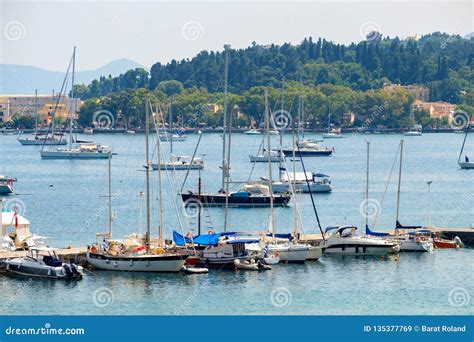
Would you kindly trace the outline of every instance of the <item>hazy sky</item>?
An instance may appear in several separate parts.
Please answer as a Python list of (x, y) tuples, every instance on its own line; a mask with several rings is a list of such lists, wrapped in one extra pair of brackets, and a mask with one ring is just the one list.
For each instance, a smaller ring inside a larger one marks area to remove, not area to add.
[(343, 43), (362, 40), (365, 34), (374, 29), (392, 37), (397, 35), (402, 37), (439, 31), (464, 35), (473, 31), (473, 10), (471, 1), (381, 1), (262, 1), (258, 2), (202, 1), (143, 1), (139, 2), (123, 1), (22, 1), (0, 0), (0, 22), (2, 30), (0, 45), (0, 63), (33, 65), (50, 70), (65, 70), (73, 47), (77, 45), (77, 70), (94, 69), (110, 61), (121, 58), (129, 58), (149, 67), (156, 61), (167, 62), (172, 59), (188, 58), (205, 49), (221, 50), (224, 43), (229, 43), (235, 48), (243, 48), (255, 41), (262, 44), (289, 42), (297, 44), (306, 36), (321, 37)]

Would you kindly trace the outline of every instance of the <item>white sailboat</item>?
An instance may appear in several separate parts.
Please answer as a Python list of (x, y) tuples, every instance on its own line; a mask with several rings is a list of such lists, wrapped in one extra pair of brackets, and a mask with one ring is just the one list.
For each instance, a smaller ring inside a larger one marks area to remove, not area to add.
[[(68, 78), (69, 68), (72, 62), (71, 93), (71, 107), (69, 110), (69, 143), (67, 148), (61, 148), (51, 149), (51, 144), (47, 150), (44, 144), (40, 154), (42, 159), (108, 159), (113, 153), (109, 147), (98, 143), (77, 143), (77, 138), (73, 143), (73, 134), (72, 130), (75, 113), (76, 111), (74, 97), (74, 87), (75, 65), (76, 46), (74, 48), (70, 64), (66, 73), (65, 80), (63, 83), (63, 89), (67, 76)], [(54, 121), (54, 113), (52, 119)]]
[(342, 133), (340, 128), (331, 128), (331, 115), (330, 104), (328, 107), (328, 126), (327, 133), (324, 133), (323, 136), (324, 139), (338, 139), (345, 138), (345, 137)]
[[(153, 170), (158, 170), (158, 168), (161, 170), (200, 170), (204, 168), (204, 162), (203, 158), (197, 157), (195, 155), (201, 139), (202, 133), (201, 131), (196, 148), (192, 156), (181, 156), (173, 154), (173, 138), (165, 140), (160, 139), (160, 141), (169, 141), (170, 145), (170, 159), (167, 161), (161, 161), (160, 165), (152, 163), (151, 165)], [(171, 129), (173, 123), (171, 105), (170, 101), (169, 110), (169, 126)], [(161, 136), (163, 133), (158, 132), (158, 136), (162, 137)], [(167, 134), (166, 132), (163, 134)], [(158, 111), (157, 116), (158, 118)]]
[[(133, 235), (120, 240), (112, 240), (111, 193), (111, 178), (110, 173), (111, 156), (109, 153), (109, 229), (108, 233), (97, 235), (104, 238), (104, 244), (95, 244), (87, 251), (87, 262), (98, 269), (109, 270), (140, 272), (176, 272), (181, 270), (189, 254), (175, 252), (170, 250), (164, 245), (163, 234), (163, 225), (162, 212), (160, 207), (160, 223), (158, 240), (155, 246), (152, 246), (151, 235), (150, 190), (150, 173), (151, 167), (149, 157), (149, 103), (145, 100), (146, 126), (146, 163), (145, 167), (146, 181), (146, 222), (147, 230), (144, 237), (134, 236)], [(160, 139), (157, 137), (158, 153), (160, 153), (159, 144)], [(159, 191), (161, 199), (161, 181), (159, 181)]]
[[(51, 133), (47, 132), (48, 133), (38, 133), (38, 108), (37, 101), (38, 93), (36, 89), (35, 94), (35, 131), (33, 135), (28, 137), (23, 137), (19, 136), (18, 140), (21, 144), (26, 146), (37, 145), (66, 145), (67, 141), (63, 137), (63, 133), (55, 133), (53, 128)], [(55, 122), (52, 122), (53, 127)], [(52, 102), (54, 98), (54, 94), (52, 100)], [(59, 101), (59, 96), (58, 101)]]

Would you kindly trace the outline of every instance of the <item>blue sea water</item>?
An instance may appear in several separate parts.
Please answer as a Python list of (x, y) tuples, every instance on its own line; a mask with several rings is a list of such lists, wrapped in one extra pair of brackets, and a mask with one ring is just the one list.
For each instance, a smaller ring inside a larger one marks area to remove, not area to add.
[[(134, 274), (94, 271), (79, 282), (41, 281), (2, 277), (0, 284), (3, 299), (0, 308), (2, 314), (296, 314), (471, 314), (473, 310), (473, 248), (420, 254), (407, 253), (387, 258), (343, 258), (323, 257), (320, 261), (299, 265), (277, 265), (271, 271), (262, 273), (226, 271), (212, 271), (208, 274), (186, 276), (179, 274)], [(331, 175), (334, 189), (332, 193), (315, 195), (315, 201), (323, 226), (353, 224), (362, 227), (364, 222), (361, 206), (365, 189), (365, 140), (371, 141), (370, 197), (379, 202), (380, 216), (369, 220), (371, 226), (378, 230), (393, 228), (395, 217), (397, 164), (387, 186), (400, 139), (405, 140), (400, 216), (403, 225), (428, 224), (428, 194), (427, 181), (432, 181), (432, 224), (441, 227), (472, 227), (474, 214), (474, 172), (459, 169), (457, 159), (463, 135), (447, 133), (408, 137), (396, 134), (349, 135), (346, 139), (327, 140), (327, 144), (335, 148), (336, 154), (327, 158), (305, 158), (306, 169)], [(20, 146), (15, 136), (0, 136), (0, 173), (18, 178), (15, 196), (8, 197), (9, 207), (15, 200), (31, 223), (31, 231), (51, 237), (47, 242), (55, 247), (82, 246), (95, 242), (95, 233), (107, 230), (107, 160), (85, 161), (41, 160), (37, 147)], [(114, 223), (114, 236), (144, 231), (144, 199), (138, 195), (144, 188), (144, 135), (96, 134), (82, 137), (110, 145), (118, 154), (112, 159)], [(204, 134), (197, 154), (204, 154), (203, 191), (217, 191), (220, 187), (221, 138), (219, 134)], [(262, 137), (236, 134), (232, 137), (231, 177), (234, 182), (247, 181), (252, 166), (247, 155), (257, 151)], [(245, 231), (264, 231), (268, 221), (268, 208), (242, 209), (231, 208), (229, 212), (228, 230)], [(171, 230), (181, 230), (173, 203), (186, 171), (163, 177), (166, 238), (171, 238)], [(309, 194), (297, 195), (297, 203), (306, 233), (318, 232)], [(276, 232), (289, 232), (292, 226), (293, 199), (289, 208), (276, 209)], [(222, 230), (223, 209), (212, 208), (205, 211), (203, 221), (215, 231)], [(192, 154), (198, 135), (190, 135), (187, 141), (173, 143), (176, 154)], [(152, 174), (153, 196), (153, 227), (157, 227), (158, 215), (156, 208), (157, 172)], [(265, 163), (254, 166), (252, 179), (268, 175)], [(197, 189), (197, 170), (190, 174), (184, 189)], [(183, 233), (189, 230), (181, 208), (178, 208)], [(467, 150), (474, 157), (473, 141), (468, 141)], [(196, 225), (196, 218), (191, 218), (190, 223), (192, 230)], [(284, 136), (285, 144), (290, 144), (291, 136)]]

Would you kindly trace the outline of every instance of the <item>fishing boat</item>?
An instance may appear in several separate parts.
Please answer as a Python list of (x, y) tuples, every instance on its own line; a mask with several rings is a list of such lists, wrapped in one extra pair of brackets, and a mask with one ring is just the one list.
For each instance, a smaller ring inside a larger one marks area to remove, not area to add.
[(458, 164), (461, 168), (462, 169), (474, 169), (474, 162), (469, 159), (467, 155), (465, 155), (463, 160), (462, 157), (467, 137), (469, 132), (472, 127), (471, 128), (469, 124), (468, 125), (465, 130), (465, 134), (460, 153), (458, 159)]
[(211, 231), (207, 234), (199, 234), (195, 236), (189, 235), (185, 237), (175, 231), (173, 233), (173, 241), (178, 246), (195, 246), (198, 251), (201, 259), (201, 263), (206, 267), (234, 267), (235, 259), (244, 262), (249, 261), (258, 257), (258, 252), (246, 248), (246, 244), (254, 244), (260, 241), (257, 239), (247, 239), (240, 237), (238, 233), (232, 232), (215, 233)]
[(251, 129), (249, 130), (244, 132), (244, 134), (249, 135), (259, 135), (262, 133), (257, 129)]
[(8, 177), (3, 175), (0, 175), (0, 196), (8, 195), (12, 193), (13, 193), (13, 183), (18, 181), (17, 180), (17, 179), (12, 177)]
[[(181, 270), (189, 254), (185, 252), (177, 252), (167, 247), (164, 242), (163, 237), (163, 222), (162, 211), (160, 207), (160, 218), (159, 235), (157, 241), (152, 244), (151, 235), (150, 187), (150, 173), (151, 167), (149, 157), (149, 102), (145, 100), (146, 134), (145, 144), (146, 162), (145, 166), (146, 184), (146, 189), (145, 193), (146, 201), (146, 222), (147, 230), (144, 237), (133, 235), (123, 239), (115, 240), (112, 239), (111, 178), (111, 157), (109, 154), (109, 228), (108, 232), (96, 235), (99, 237), (104, 237), (102, 244), (95, 243), (88, 250), (86, 256), (88, 263), (99, 269), (138, 272), (177, 272)], [(161, 177), (159, 177), (159, 198), (161, 204)], [(159, 155), (160, 149), (159, 137), (157, 140), (157, 148)]]
[(381, 238), (358, 235), (356, 235), (357, 227), (351, 226), (341, 226), (337, 227), (329, 227), (324, 231), (327, 238), (323, 245), (325, 248), (325, 254), (332, 255), (347, 255), (351, 256), (368, 255), (384, 255), (396, 251), (397, 247), (396, 243)]
[(82, 278), (83, 274), (83, 268), (73, 263), (64, 263), (60, 261), (54, 248), (48, 247), (30, 247), (25, 257), (9, 259), (4, 262), (5, 263), (7, 272), (22, 276), (33, 277), (59, 279), (78, 280)]
[(457, 236), (454, 237), (454, 239), (450, 240), (442, 238), (441, 233), (433, 233), (433, 247), (437, 249), (454, 249), (463, 248), (464, 244), (461, 239)]
[[(107, 159), (113, 154), (111, 149), (107, 146), (96, 143), (78, 143), (77, 138), (73, 140), (73, 123), (76, 111), (75, 104), (75, 89), (74, 85), (75, 69), (75, 63), (76, 47), (74, 47), (73, 53), (63, 83), (61, 90), (61, 94), (65, 90), (65, 86), (71, 65), (72, 65), (71, 82), (71, 95), (72, 103), (68, 113), (69, 119), (69, 142), (67, 148), (60, 148), (52, 149), (50, 144), (47, 150), (43, 144), (40, 154), (42, 159)], [(56, 107), (51, 120), (54, 122)]]

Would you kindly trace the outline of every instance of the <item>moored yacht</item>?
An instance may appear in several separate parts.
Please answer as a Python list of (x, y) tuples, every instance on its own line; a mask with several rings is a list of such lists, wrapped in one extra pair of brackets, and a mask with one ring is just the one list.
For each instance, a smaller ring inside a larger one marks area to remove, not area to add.
[[(280, 174), (280, 181), (276, 181), (272, 183), (272, 188), (274, 192), (279, 193), (285, 192), (289, 192), (292, 185), (294, 192), (310, 193), (308, 192), (317, 193), (327, 193), (332, 191), (331, 181), (329, 176), (321, 173), (305, 172), (290, 172), (283, 170)], [(268, 179), (261, 179), (268, 182)]]
[(153, 170), (200, 170), (204, 168), (204, 162), (202, 158), (197, 157), (193, 158), (190, 156), (179, 156), (172, 154), (170, 156), (170, 160), (161, 162), (159, 166), (156, 162), (151, 164)]
[(57, 255), (56, 250), (50, 247), (31, 247), (25, 257), (9, 259), (5, 261), (7, 272), (22, 276), (46, 278), (76, 280), (81, 279), (83, 275), (83, 268), (75, 264), (64, 263), (60, 261)]
[(325, 254), (338, 255), (348, 255), (352, 256), (367, 255), (383, 255), (394, 252), (398, 250), (398, 245), (394, 242), (388, 241), (381, 238), (358, 235), (355, 234), (358, 227), (350, 226), (341, 226), (339, 227), (330, 227), (326, 228), (325, 232), (327, 235), (326, 241), (323, 241), (323, 247), (325, 247)]
[(283, 148), (282, 151), (285, 155), (285, 156), (289, 155), (293, 155), (293, 152), (297, 156), (329, 156), (335, 151), (327, 146), (320, 145), (320, 141), (312, 140), (302, 140), (296, 142), (297, 146), (295, 149), (291, 148)]
[(3, 175), (0, 175), (0, 196), (3, 195), (7, 195), (13, 193), (13, 183), (17, 181), (17, 179), (12, 177), (8, 177)]

